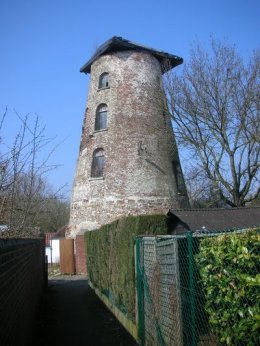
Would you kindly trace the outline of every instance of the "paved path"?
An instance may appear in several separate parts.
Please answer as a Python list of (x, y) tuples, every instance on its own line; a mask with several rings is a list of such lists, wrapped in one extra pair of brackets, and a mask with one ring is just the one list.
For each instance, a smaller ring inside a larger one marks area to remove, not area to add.
[(67, 346), (65, 345), (77, 346), (137, 346), (135, 342), (104, 305), (97, 297), (88, 285), (87, 281), (84, 277), (75, 276), (71, 277), (61, 277), (49, 279), (49, 286), (48, 291), (45, 297), (45, 303), (41, 313), (41, 317), (37, 323), (36, 334), (34, 339), (32, 345), (43, 346)]

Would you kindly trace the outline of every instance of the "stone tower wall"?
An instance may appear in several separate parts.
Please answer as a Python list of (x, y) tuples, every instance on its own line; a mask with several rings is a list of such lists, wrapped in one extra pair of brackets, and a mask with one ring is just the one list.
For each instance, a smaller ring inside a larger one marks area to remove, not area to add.
[[(104, 55), (98, 58), (91, 66), (91, 75), (87, 105), (84, 121), (79, 155), (74, 183), (71, 208), (70, 229), (70, 236), (74, 236), (84, 231), (93, 229), (126, 215), (165, 213), (170, 208), (179, 208), (188, 206), (188, 201), (185, 188), (180, 194), (176, 178), (176, 172), (173, 168), (173, 162), (178, 163), (179, 158), (169, 118), (165, 109), (165, 101), (162, 91), (162, 81), (160, 65), (156, 58), (145, 52), (131, 50)], [(104, 177), (95, 179), (90, 176), (93, 151), (97, 148), (103, 148), (105, 155), (105, 162)], [(108, 105), (108, 124), (106, 130), (94, 131), (95, 116), (97, 107), (103, 103)], [(109, 73), (109, 88), (98, 89), (99, 76), (105, 72)], [(181, 171), (179, 169), (179, 179), (183, 179)]]

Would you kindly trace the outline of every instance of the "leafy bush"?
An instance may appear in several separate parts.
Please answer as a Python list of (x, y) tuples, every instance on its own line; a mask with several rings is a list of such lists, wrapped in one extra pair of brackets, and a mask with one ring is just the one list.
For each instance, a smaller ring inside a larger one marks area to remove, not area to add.
[(199, 267), (206, 300), (205, 304), (205, 308), (209, 316), (209, 321), (212, 331), (219, 339), (222, 344), (231, 345), (252, 345), (260, 344), (260, 288), (259, 260), (260, 240), (259, 230), (250, 230), (246, 232), (227, 234), (214, 237), (203, 238), (200, 243), (200, 253), (195, 257)]
[(87, 263), (89, 278), (93, 285), (109, 298), (109, 300), (123, 312), (130, 320), (135, 321), (135, 276), (134, 249), (135, 237), (138, 235), (156, 235), (167, 234), (167, 226), (166, 222), (167, 218), (163, 215), (150, 215), (148, 216), (130, 216), (106, 225), (95, 231), (85, 233), (86, 250), (87, 258)]

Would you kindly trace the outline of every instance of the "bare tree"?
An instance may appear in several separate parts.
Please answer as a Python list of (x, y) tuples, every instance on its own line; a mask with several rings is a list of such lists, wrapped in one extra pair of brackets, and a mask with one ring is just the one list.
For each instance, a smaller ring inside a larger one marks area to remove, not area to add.
[(247, 65), (245, 64), (233, 46), (212, 39), (209, 51), (198, 44), (191, 52), (190, 61), (185, 65), (181, 74), (165, 73), (165, 89), (168, 103), (173, 121), (174, 130), (179, 146), (189, 155), (197, 169), (203, 173), (211, 183), (215, 195), (227, 205), (234, 207), (243, 206), (257, 198), (260, 193), (259, 181), (260, 161), (260, 131), (259, 102), (260, 58), (259, 51), (254, 51)]
[(185, 177), (188, 194), (189, 198), (190, 206), (193, 208), (217, 208), (225, 206), (224, 202), (220, 200), (219, 196), (218, 191), (216, 191), (210, 179), (208, 179), (207, 174), (197, 166), (193, 167), (191, 164), (185, 171)]
[(57, 168), (57, 165), (50, 165), (49, 162), (51, 156), (57, 147), (54, 143), (55, 138), (47, 138), (45, 132), (45, 127), (41, 125), (38, 116), (34, 117), (27, 115), (23, 118), (15, 111), (16, 117), (20, 124), (20, 128), (16, 134), (11, 144), (5, 143), (5, 139), (2, 133), (4, 123), (8, 122), (7, 109), (6, 109), (0, 123), (0, 141), (1, 145), (0, 158), (0, 219), (1, 223), (7, 224), (12, 234), (16, 236), (25, 236), (32, 235), (33, 231), (39, 226), (39, 221), (48, 201), (59, 197), (61, 190), (53, 192), (46, 180), (46, 174), (51, 170)]

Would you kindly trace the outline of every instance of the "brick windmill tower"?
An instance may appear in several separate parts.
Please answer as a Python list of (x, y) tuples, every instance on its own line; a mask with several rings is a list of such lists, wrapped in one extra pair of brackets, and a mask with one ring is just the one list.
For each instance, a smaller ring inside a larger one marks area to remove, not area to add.
[(126, 215), (167, 213), (168, 209), (185, 208), (189, 204), (170, 118), (166, 110), (165, 98), (162, 87), (162, 76), (166, 66), (170, 69), (182, 63), (182, 59), (178, 57), (133, 43), (120, 37), (113, 37), (98, 48), (93, 57), (81, 68), (81, 72), (90, 74), (90, 81), (87, 105), (84, 120), (78, 160), (72, 195), (69, 237), (73, 237), (87, 230), (91, 230)]

